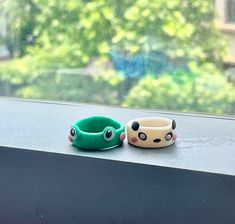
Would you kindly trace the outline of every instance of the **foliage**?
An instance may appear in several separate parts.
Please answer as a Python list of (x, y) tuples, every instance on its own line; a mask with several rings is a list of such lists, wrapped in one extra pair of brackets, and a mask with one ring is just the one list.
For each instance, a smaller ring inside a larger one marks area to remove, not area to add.
[[(138, 52), (148, 52), (156, 50), (162, 51), (173, 58), (186, 58), (190, 60), (194, 60), (198, 63), (209, 62), (221, 64), (225, 51), (225, 42), (215, 27), (214, 22), (214, 0), (173, 0), (169, 1), (161, 0), (154, 0), (150, 1), (140, 0), (117, 1), (105, 0), (94, 1), (80, 0), (23, 0), (17, 1), (9, 0), (6, 9), (13, 19), (17, 14), (17, 26), (15, 27), (14, 23), (10, 23), (10, 34), (18, 31), (24, 35), (25, 26), (32, 34), (33, 38), (37, 38), (36, 44), (28, 49), (31, 55), (35, 56), (39, 55), (42, 60), (45, 56), (46, 66), (84, 66), (93, 56), (106, 56), (111, 49), (127, 54), (134, 54)], [(18, 45), (22, 45), (21, 39)], [(29, 9), (27, 13), (24, 10)]]
[[(122, 0), (118, 1), (106, 0), (93, 1), (83, 0), (9, 0), (3, 2), (3, 10), (8, 19), (8, 34), (4, 41), (10, 49), (13, 56), (21, 56), (8, 62), (0, 62), (0, 83), (5, 82), (15, 87), (14, 94), (24, 97), (111, 104), (121, 104), (130, 87), (137, 83), (130, 91), (122, 105), (189, 111), (199, 111), (213, 113), (228, 113), (234, 110), (234, 89), (221, 74), (223, 59), (226, 54), (226, 41), (214, 24), (215, 13), (214, 8), (214, 0), (173, 0), (169, 1), (161, 0)], [(59, 69), (74, 68), (85, 68), (96, 57), (102, 64), (103, 60), (109, 60), (109, 52), (116, 52), (121, 55), (130, 57), (140, 54), (149, 55), (155, 51), (162, 52), (175, 65), (186, 63), (187, 71), (169, 71), (158, 78), (151, 76), (144, 77), (140, 80), (125, 79), (114, 71), (102, 69), (101, 75), (95, 73), (90, 76), (84, 76), (59, 73)]]
[(33, 34), (36, 23), (36, 17), (39, 11), (34, 0), (21, 0), (17, 1), (11, 0), (3, 1), (2, 0), (0, 8), (1, 12), (7, 19), (7, 33), (5, 37), (0, 37), (1, 42), (5, 42), (12, 56), (23, 56), (26, 52), (26, 48), (33, 45), (35, 42), (35, 35)]
[(14, 85), (20, 85), (29, 83), (34, 81), (40, 74), (40, 73), (37, 67), (29, 57), (25, 57), (23, 58), (10, 60), (8, 61), (4, 61), (0, 63), (0, 81), (4, 81)]
[(33, 98), (57, 100), (63, 100), (85, 102), (111, 104), (120, 104), (124, 93), (119, 92), (122, 89), (123, 77), (112, 70), (106, 70), (102, 76), (98, 75), (74, 74), (65, 74), (59, 70), (54, 69), (48, 70), (43, 70), (36, 66), (32, 58), (25, 57), (20, 59), (16, 59), (0, 63), (0, 83), (4, 82), (12, 87), (13, 92), (10, 94), (26, 98)]
[[(33, 98), (55, 100), (75, 101), (79, 102), (92, 103), (108, 104), (117, 105), (121, 103), (121, 99), (118, 90), (121, 85), (116, 85), (115, 88), (109, 83), (104, 80), (97, 80), (97, 77), (78, 75), (70, 75), (66, 74), (66, 76), (62, 74), (44, 74), (44, 76), (36, 82), (32, 84), (18, 90), (16, 94), (19, 96), (26, 98)], [(50, 88), (47, 87), (50, 86)]]
[(235, 99), (235, 89), (224, 77), (220, 75), (208, 74), (198, 75), (194, 73), (187, 73), (180, 71), (176, 71), (172, 74), (165, 74), (161, 76), (158, 79), (150, 75), (140, 80), (138, 84), (130, 91), (123, 104), (124, 106), (133, 107), (155, 108), (188, 112), (203, 112), (220, 114), (227, 113), (234, 113)]

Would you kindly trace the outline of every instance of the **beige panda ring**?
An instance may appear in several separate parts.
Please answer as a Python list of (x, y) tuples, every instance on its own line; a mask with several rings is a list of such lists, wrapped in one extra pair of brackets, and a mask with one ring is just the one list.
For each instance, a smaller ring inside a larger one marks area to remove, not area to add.
[(139, 118), (132, 120), (127, 123), (127, 135), (128, 143), (135, 146), (139, 147), (148, 148), (154, 148), (165, 147), (171, 145), (175, 142), (177, 137), (175, 132), (176, 124), (175, 120), (167, 119), (168, 118), (154, 117), (148, 117), (144, 118)]

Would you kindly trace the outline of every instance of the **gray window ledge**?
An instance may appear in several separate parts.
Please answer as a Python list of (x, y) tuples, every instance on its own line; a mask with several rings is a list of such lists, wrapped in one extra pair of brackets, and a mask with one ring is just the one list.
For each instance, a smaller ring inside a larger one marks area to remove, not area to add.
[[(91, 157), (153, 165), (216, 173), (232, 175), (235, 175), (235, 119), (231, 117), (222, 117), (177, 113), (159, 111), (121, 108), (83, 104), (56, 103), (52, 102), (30, 101), (5, 98), (0, 98), (0, 146), (4, 146), (22, 148), (30, 150), (42, 151), (79, 156)], [(76, 119), (91, 115), (101, 115), (110, 116), (120, 121), (124, 124), (131, 119), (136, 117), (157, 116), (162, 116), (175, 119), (177, 123), (177, 129), (178, 139), (176, 144), (167, 148), (159, 150), (145, 149), (141, 149), (133, 147), (127, 144), (126, 139), (123, 146), (112, 150), (101, 152), (87, 152), (79, 150), (71, 146), (67, 140), (67, 137), (70, 126)]]

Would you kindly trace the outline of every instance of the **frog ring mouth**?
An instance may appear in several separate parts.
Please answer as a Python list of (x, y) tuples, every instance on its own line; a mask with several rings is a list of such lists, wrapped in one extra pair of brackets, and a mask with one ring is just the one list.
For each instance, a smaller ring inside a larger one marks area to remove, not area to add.
[(120, 145), (124, 141), (125, 137), (125, 129), (123, 125), (119, 122), (109, 117), (101, 116), (91, 116), (81, 119), (80, 119), (73, 123), (71, 127), (70, 132), (68, 136), (68, 140), (72, 143), (72, 145), (78, 148), (86, 150), (103, 150), (113, 148)]

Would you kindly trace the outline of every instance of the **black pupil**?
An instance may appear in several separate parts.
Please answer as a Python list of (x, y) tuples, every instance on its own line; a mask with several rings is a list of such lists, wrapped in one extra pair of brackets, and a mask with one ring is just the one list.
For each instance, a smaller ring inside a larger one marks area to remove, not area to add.
[(166, 135), (165, 139), (168, 141), (171, 139), (173, 135), (172, 132), (170, 132)]
[(107, 130), (105, 136), (107, 137), (105, 138), (110, 138), (112, 135), (112, 130)]
[(131, 126), (134, 131), (137, 131), (139, 128), (139, 123), (136, 121), (135, 120), (132, 124), (132, 126)]
[(75, 136), (75, 131), (76, 130), (72, 129), (70, 131), (71, 136), (75, 137), (73, 136)]
[(145, 139), (146, 141), (147, 137), (145, 133), (141, 132), (138, 134), (138, 135), (140, 139), (144, 141)]

